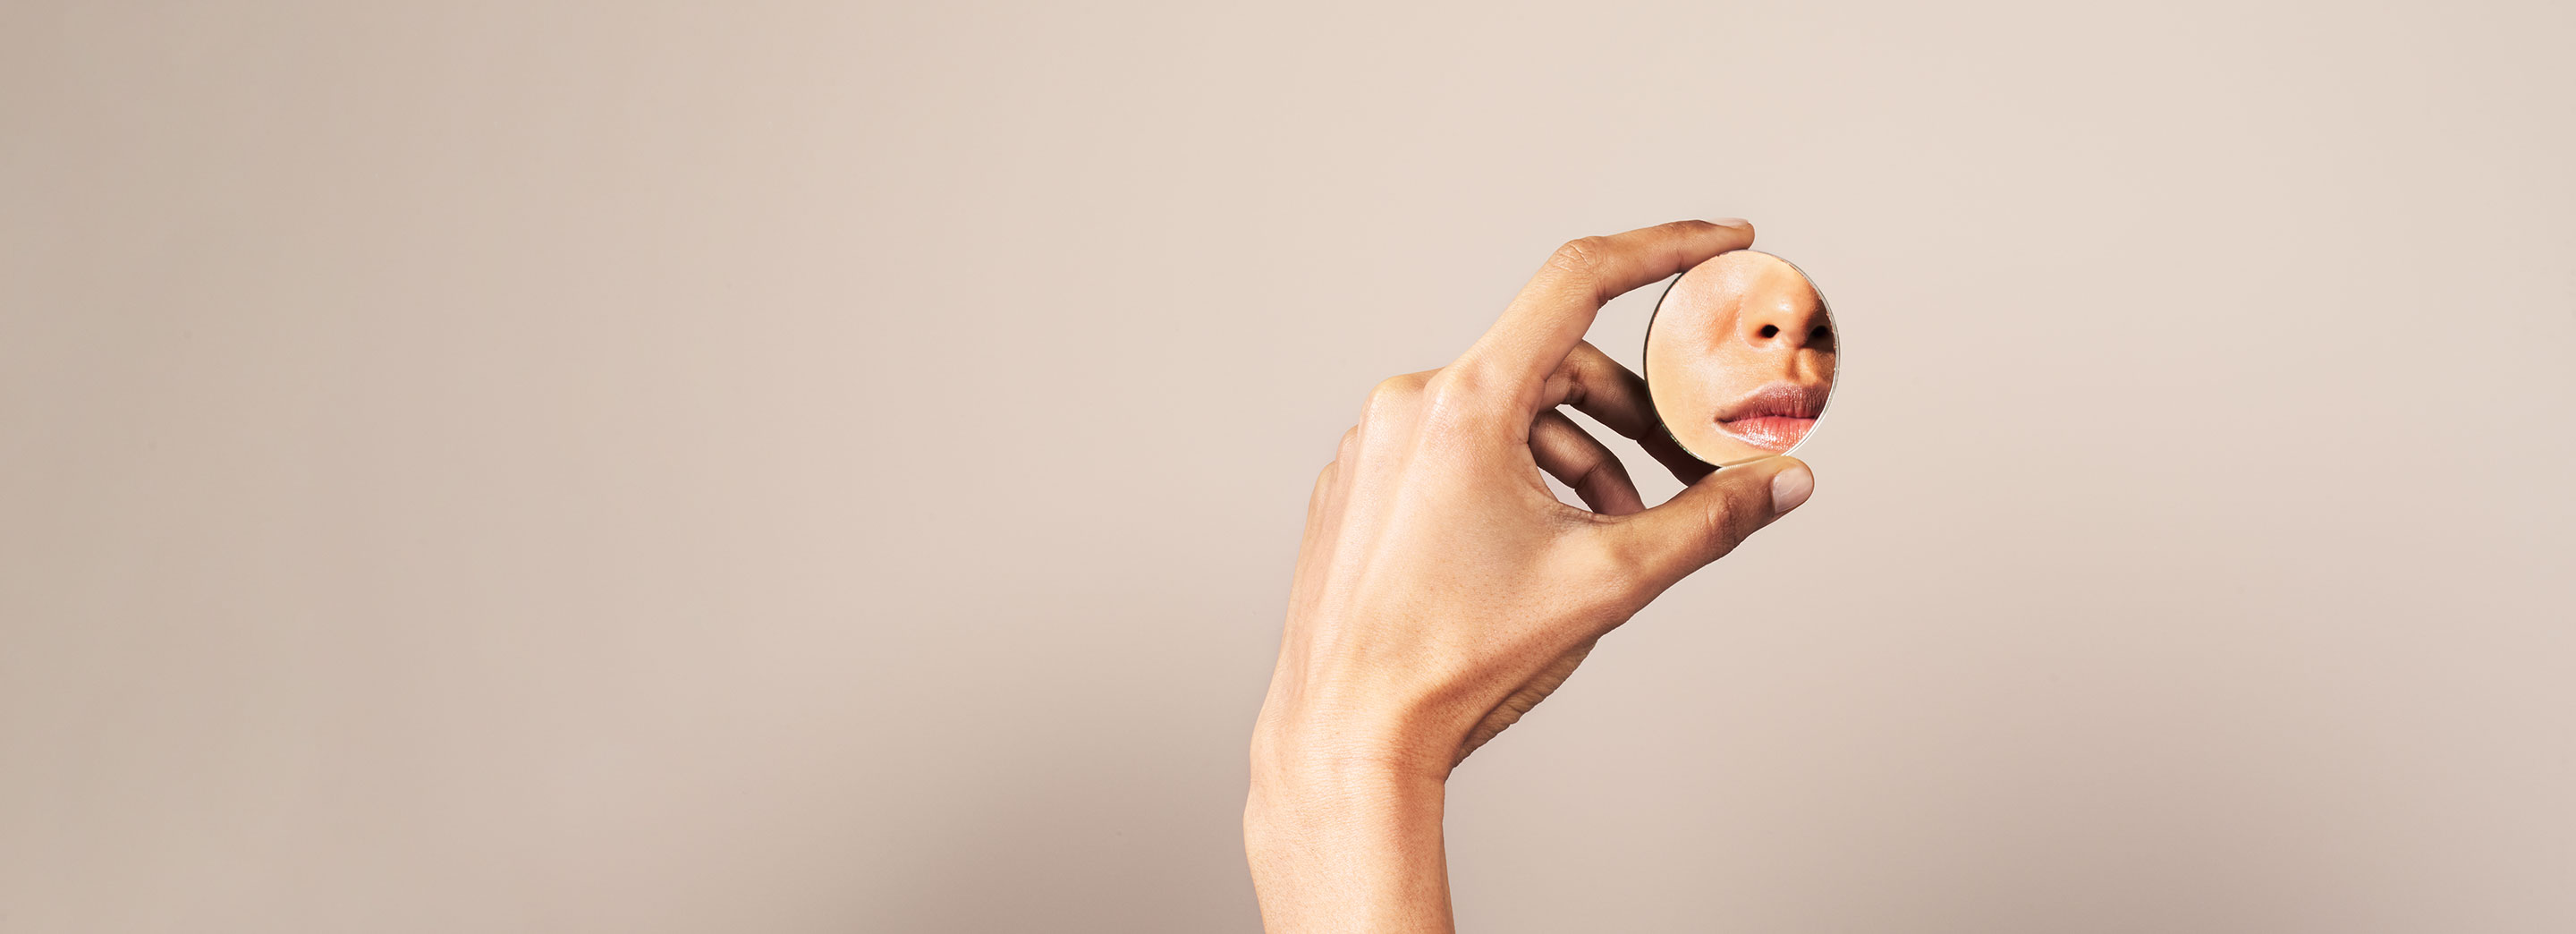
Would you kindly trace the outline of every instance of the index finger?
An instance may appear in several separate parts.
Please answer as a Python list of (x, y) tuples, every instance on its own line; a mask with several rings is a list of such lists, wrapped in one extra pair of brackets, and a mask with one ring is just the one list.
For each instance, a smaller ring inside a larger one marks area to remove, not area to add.
[(1546, 381), (1587, 332), (1601, 306), (1611, 298), (1685, 270), (1718, 254), (1747, 247), (1754, 241), (1752, 225), (1736, 218), (1717, 221), (1679, 221), (1612, 235), (1580, 238), (1560, 247), (1509, 306), (1499, 321), (1456, 363), (1458, 367), (1521, 399), (1523, 410), (1533, 407)]

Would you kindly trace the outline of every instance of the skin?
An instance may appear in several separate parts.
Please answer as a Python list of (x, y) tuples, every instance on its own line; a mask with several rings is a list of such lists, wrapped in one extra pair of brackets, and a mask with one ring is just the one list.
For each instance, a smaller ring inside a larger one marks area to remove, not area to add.
[[(1638, 377), (1581, 340), (1604, 300), (1750, 244), (1754, 232), (1744, 221), (1688, 221), (1568, 243), (1551, 257), (1490, 330), (1450, 366), (1381, 382), (1315, 483), (1276, 668), (1251, 743), (1251, 783), (1244, 814), (1245, 847), (1269, 932), (1453, 931), (1441, 828), (1446, 782), (1457, 764), (1561, 685), (1602, 637), (1671, 586), (1809, 498), (1814, 477), (1799, 460), (1776, 456), (1713, 472), (1666, 439)], [(1617, 457), (1558, 409), (1569, 405), (1640, 444), (1690, 486), (1668, 502), (1647, 509)], [(1543, 482), (1542, 471), (1572, 487), (1587, 509), (1561, 503)]]
[(1802, 273), (1774, 255), (1746, 250), (1721, 255), (1684, 273), (1658, 308), (1647, 342), (1645, 372), (1653, 382), (1655, 407), (1685, 449), (1711, 464), (1730, 464), (1784, 452), (1788, 446), (1766, 447), (1722, 430), (1719, 423), (1749, 394), (1766, 385), (1791, 384), (1811, 389), (1819, 397), (1830, 390), (1835, 368), (1835, 339), (1821, 297)]

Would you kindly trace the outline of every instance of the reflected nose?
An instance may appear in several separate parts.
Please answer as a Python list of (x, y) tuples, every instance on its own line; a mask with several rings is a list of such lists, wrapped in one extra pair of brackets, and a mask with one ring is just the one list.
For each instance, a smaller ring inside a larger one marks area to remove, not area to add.
[(1808, 349), (1831, 352), (1834, 345), (1834, 335), (1818, 303), (1784, 297), (1777, 301), (1746, 304), (1739, 317), (1740, 337), (1750, 346), (1767, 354), (1789, 355)]

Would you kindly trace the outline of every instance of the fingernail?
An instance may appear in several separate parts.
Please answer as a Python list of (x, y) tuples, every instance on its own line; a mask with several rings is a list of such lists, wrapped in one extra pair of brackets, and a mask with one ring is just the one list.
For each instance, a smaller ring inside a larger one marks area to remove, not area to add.
[(1750, 222), (1742, 218), (1724, 217), (1726, 218), (1712, 218), (1709, 222), (1717, 225), (1744, 228), (1750, 228)]
[(1814, 487), (1814, 478), (1810, 469), (1800, 462), (1776, 474), (1772, 482), (1773, 509), (1775, 517), (1793, 510), (1809, 499)]

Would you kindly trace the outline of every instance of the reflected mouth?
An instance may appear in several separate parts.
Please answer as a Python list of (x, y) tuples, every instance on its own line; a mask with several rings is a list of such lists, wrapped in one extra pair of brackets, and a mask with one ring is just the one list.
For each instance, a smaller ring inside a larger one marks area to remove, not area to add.
[(1807, 435), (1824, 406), (1830, 386), (1780, 382), (1763, 386), (1718, 412), (1713, 422), (1720, 431), (1750, 445), (1777, 453), (1789, 450)]

